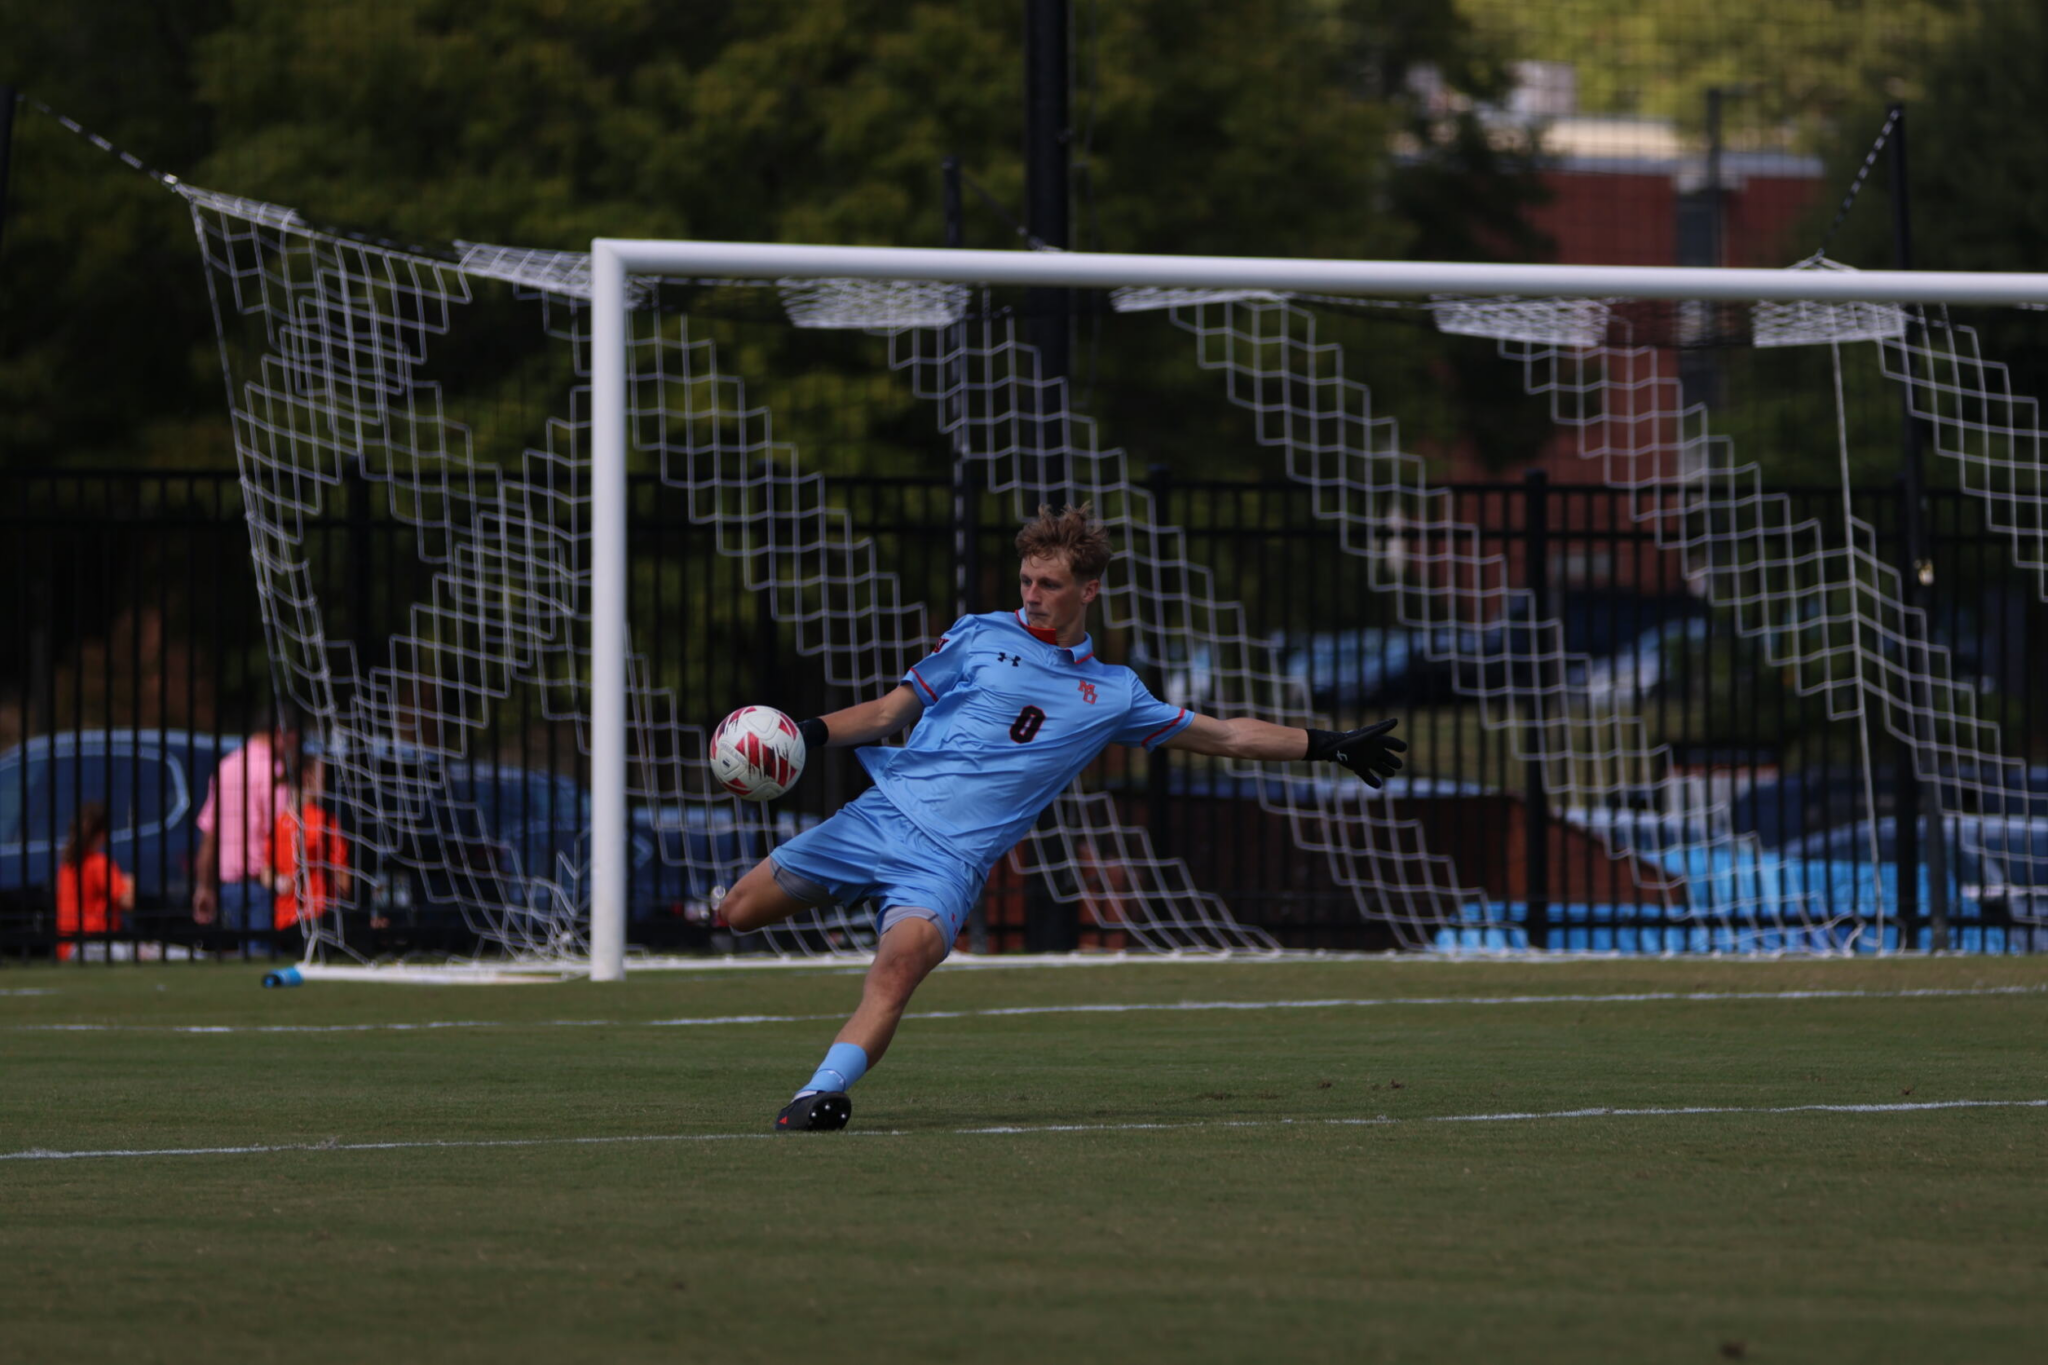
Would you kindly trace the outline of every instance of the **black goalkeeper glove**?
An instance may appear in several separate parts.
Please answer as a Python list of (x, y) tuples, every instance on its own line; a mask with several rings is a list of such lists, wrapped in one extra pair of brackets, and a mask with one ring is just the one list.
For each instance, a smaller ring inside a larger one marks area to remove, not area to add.
[(1306, 759), (1313, 761), (1326, 760), (1338, 762), (1360, 776), (1370, 787), (1379, 788), (1385, 779), (1404, 766), (1398, 754), (1407, 750), (1405, 742), (1388, 734), (1398, 723), (1398, 719), (1389, 719), (1371, 726), (1347, 732), (1309, 729)]
[(829, 730), (823, 719), (813, 718), (798, 722), (798, 729), (806, 747), (806, 759), (812, 753), (825, 747), (829, 739)]

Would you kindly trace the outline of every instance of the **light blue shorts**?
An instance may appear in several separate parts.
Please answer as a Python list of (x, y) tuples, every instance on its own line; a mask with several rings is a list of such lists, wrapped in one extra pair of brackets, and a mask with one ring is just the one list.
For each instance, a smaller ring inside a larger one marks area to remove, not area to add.
[(882, 934), (904, 917), (927, 918), (938, 926), (949, 952), (984, 890), (988, 871), (962, 860), (902, 814), (878, 789), (872, 788), (829, 819), (777, 847), (770, 856), (776, 882), (787, 894), (811, 905), (850, 905), (872, 898), (877, 905), (876, 931)]

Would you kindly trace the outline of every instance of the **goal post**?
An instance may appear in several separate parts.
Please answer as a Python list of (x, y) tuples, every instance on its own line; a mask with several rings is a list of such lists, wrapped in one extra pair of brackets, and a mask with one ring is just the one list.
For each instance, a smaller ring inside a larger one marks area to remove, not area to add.
[(1314, 260), (600, 239), (593, 240), (589, 267), (592, 292), (591, 737), (590, 973), (596, 981), (622, 980), (625, 971), (628, 813), (627, 795), (628, 714), (626, 494), (631, 276), (711, 280), (855, 280), (1108, 289), (1166, 289), (1368, 298), (1440, 297), (1484, 299), (2048, 306), (2048, 273), (1912, 272)]
[(592, 578), (590, 934), (591, 979), (602, 982), (623, 980), (625, 973), (628, 814), (626, 797), (628, 724), (627, 607), (627, 273), (630, 256), (599, 241), (592, 253), (592, 386), (591, 574)]

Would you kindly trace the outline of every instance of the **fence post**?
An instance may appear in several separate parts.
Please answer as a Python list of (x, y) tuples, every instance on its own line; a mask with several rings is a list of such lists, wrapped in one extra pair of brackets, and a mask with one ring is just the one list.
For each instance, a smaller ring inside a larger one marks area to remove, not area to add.
[[(1534, 756), (1525, 764), (1525, 923), (1530, 948), (1539, 950), (1549, 947), (1550, 879), (1550, 812), (1543, 760), (1544, 737), (1537, 722), (1537, 708), (1544, 704), (1545, 665), (1539, 660), (1534, 665), (1530, 724), (1525, 732), (1525, 748)], [(1524, 574), (1529, 612), (1525, 629), (1533, 629), (1535, 622), (1550, 619), (1548, 474), (1540, 468), (1527, 471), (1524, 483)], [(1504, 633), (1517, 629), (1511, 619), (1502, 623)]]
[[(947, 420), (953, 431), (953, 459), (951, 476), (953, 613), (956, 618), (976, 613), (979, 594), (978, 531), (979, 489), (969, 460), (971, 446), (966, 427), (965, 326), (956, 323), (948, 329), (951, 388), (947, 401)], [(941, 161), (944, 245), (957, 249), (964, 246), (964, 217), (961, 194), (961, 164), (958, 155), (949, 155)], [(986, 955), (989, 949), (987, 894), (982, 895), (970, 909), (967, 924), (970, 954)]]
[[(1919, 874), (1922, 863), (1921, 829), (1924, 804), (1914, 745), (1902, 739), (1894, 744), (1894, 797), (1895, 859), (1897, 875), (1896, 914), (1900, 950), (1912, 949), (1923, 913), (1919, 890)], [(1897, 506), (1897, 560), (1907, 603), (1916, 605), (1920, 595), (1916, 586), (1919, 538), (1915, 533), (1918, 520), (1919, 498), (1910, 476), (1902, 472), (1893, 482)], [(1882, 724), (1879, 716), (1866, 716), (1863, 723), (1874, 726)], [(1873, 822), (1879, 818), (1875, 809), (1867, 814)], [(1918, 682), (1911, 682), (1914, 692), (1919, 693)]]
[(346, 491), (349, 637), (353, 642), (364, 667), (373, 667), (382, 662), (381, 653), (375, 647), (371, 619), (371, 602), (374, 572), (371, 483), (357, 459), (351, 458), (344, 462), (344, 484)]
[[(1146, 756), (1148, 818), (1155, 854), (1166, 857), (1170, 830), (1166, 815), (1170, 794), (1170, 773), (1168, 751), (1162, 746)], [(1166, 511), (1171, 479), (1170, 466), (1155, 462), (1148, 467), (1147, 487), (1153, 498), (1153, 517), (1155, 525), (1173, 524)], [(1156, 659), (1143, 682), (1163, 699), (1165, 688), (1165, 662)]]
[(4, 232), (11, 158), (11, 139), (15, 112), (18, 96), (16, 89), (8, 84), (0, 83), (0, 232)]

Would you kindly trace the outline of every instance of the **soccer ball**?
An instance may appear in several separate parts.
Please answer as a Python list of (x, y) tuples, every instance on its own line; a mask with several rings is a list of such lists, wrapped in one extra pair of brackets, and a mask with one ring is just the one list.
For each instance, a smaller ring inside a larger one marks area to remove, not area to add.
[(726, 789), (745, 800), (766, 801), (780, 797), (798, 780), (807, 759), (806, 746), (795, 722), (785, 714), (770, 707), (748, 706), (729, 714), (713, 733), (710, 749), (710, 764), (714, 775)]

